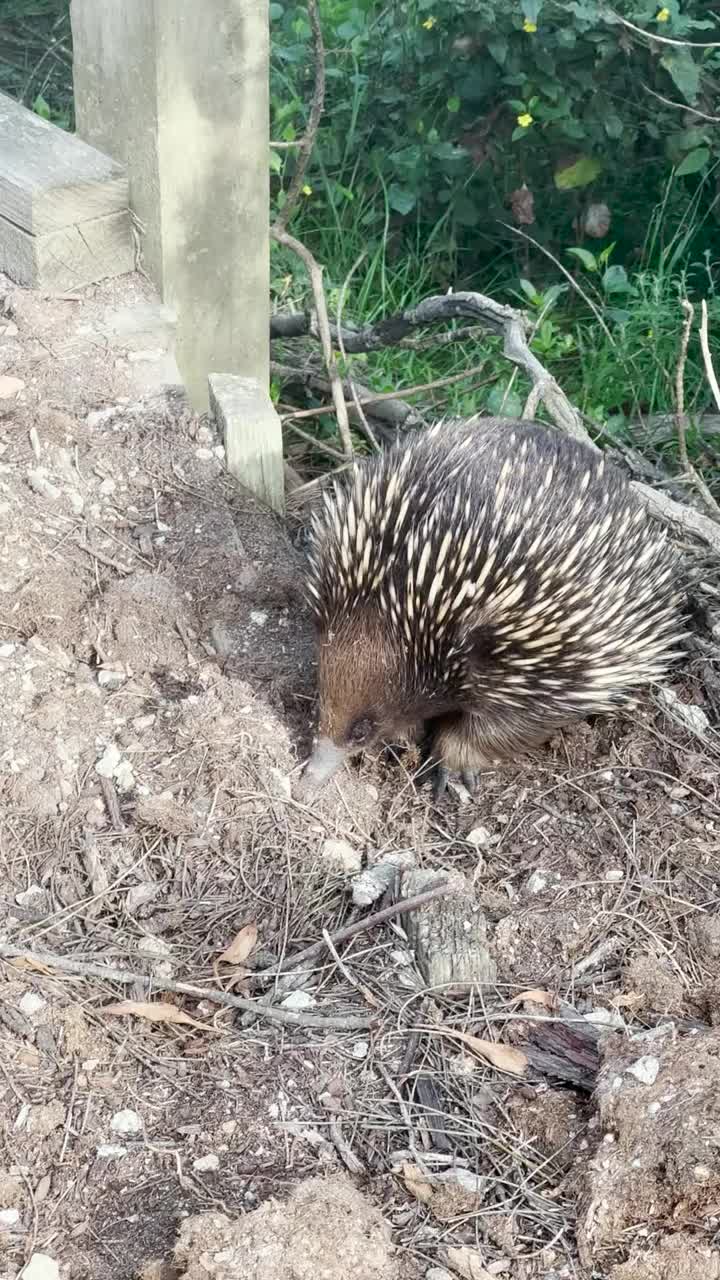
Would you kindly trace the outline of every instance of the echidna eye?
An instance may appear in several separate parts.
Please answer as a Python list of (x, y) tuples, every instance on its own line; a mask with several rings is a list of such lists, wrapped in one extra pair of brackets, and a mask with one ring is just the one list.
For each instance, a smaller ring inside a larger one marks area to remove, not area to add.
[(354, 745), (359, 746), (371, 739), (375, 730), (375, 723), (371, 717), (364, 716), (355, 721), (351, 726), (348, 735), (348, 741)]

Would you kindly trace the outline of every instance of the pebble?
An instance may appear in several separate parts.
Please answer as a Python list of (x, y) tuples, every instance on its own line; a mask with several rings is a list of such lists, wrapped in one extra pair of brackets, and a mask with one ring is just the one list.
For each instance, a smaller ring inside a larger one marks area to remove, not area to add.
[(16, 1208), (11, 1208), (0, 1210), (0, 1229), (8, 1229), (14, 1227), (20, 1221), (20, 1211)]
[(44, 895), (44, 891), (40, 885), (36, 884), (32, 884), (26, 890), (22, 891), (15, 895), (15, 903), (22, 906), (30, 905), (34, 899)]
[(116, 491), (116, 483), (112, 478), (108, 477), (103, 479), (99, 487), (99, 492), (101, 496), (110, 496)]
[(326, 839), (323, 843), (321, 850), (321, 857), (330, 867), (347, 875), (356, 875), (362, 870), (362, 855), (348, 843), (342, 840)]
[(250, 619), (252, 624), (259, 627), (264, 627), (268, 618), (267, 612), (259, 610), (250, 611)]
[(124, 1157), (127, 1153), (127, 1147), (117, 1144), (100, 1144), (97, 1149), (97, 1157), (103, 1159), (118, 1159)]
[(15, 653), (17, 646), (11, 642), (0, 645), (0, 659), (8, 659)]
[(646, 1055), (639, 1059), (625, 1070), (632, 1075), (643, 1084), (652, 1085), (656, 1081), (660, 1067), (660, 1063), (657, 1057), (650, 1055)]
[(141, 1133), (143, 1129), (143, 1122), (141, 1117), (136, 1111), (128, 1109), (123, 1109), (113, 1115), (110, 1126), (113, 1132), (121, 1134), (130, 1135)]
[(46, 1006), (47, 1002), (43, 997), (32, 991), (29, 991), (24, 994), (19, 1003), (19, 1008), (22, 1013), (29, 1017), (31, 1017), (43, 1010)]
[(128, 760), (122, 759), (113, 772), (113, 775), (117, 784), (118, 790), (123, 793), (130, 791), (134, 788), (135, 783), (135, 779), (132, 767)]
[(193, 1163), (193, 1169), (197, 1172), (212, 1172), (218, 1170), (220, 1162), (218, 1156), (214, 1154), (210, 1154), (197, 1158)]
[(18, 335), (18, 326), (14, 322), (10, 322), (0, 327), (0, 335), (4, 337), (14, 337)]
[(22, 379), (8, 375), (2, 375), (0, 378), (0, 399), (8, 399), (14, 397), (25, 387), (25, 383)]
[(56, 500), (60, 495), (60, 489), (49, 480), (47, 470), (44, 468), (41, 467), (32, 469), (27, 472), (27, 478), (30, 488), (37, 494), (49, 500)]
[(101, 758), (96, 762), (95, 771), (102, 777), (111, 778), (116, 769), (120, 763), (122, 757), (119, 749), (114, 743), (110, 743), (106, 748)]
[(195, 450), (195, 455), (199, 460), (208, 461), (214, 459), (214, 453), (212, 449), (203, 447)]
[(87, 416), (86, 421), (87, 426), (92, 429), (102, 426), (108, 422), (120, 412), (120, 406), (110, 406), (104, 409), (90, 412)]
[(487, 844), (491, 839), (491, 833), (485, 828), (481, 826), (471, 830), (466, 837), (466, 841), (471, 845), (477, 848), (482, 845)]
[(107, 669), (101, 669), (98, 673), (97, 679), (101, 687), (112, 689), (118, 688), (124, 683), (126, 678), (124, 672)]
[(368, 1054), (370, 1045), (368, 1041), (358, 1041), (353, 1044), (351, 1051), (352, 1057), (357, 1060), (362, 1060), (366, 1058)]
[(59, 1280), (59, 1267), (57, 1262), (47, 1254), (38, 1252), (33, 1254), (25, 1267), (20, 1274), (19, 1280)]
[(622, 881), (625, 876), (624, 870), (620, 868), (610, 868), (605, 874), (604, 880), (607, 882), (613, 883)]
[(536, 894), (541, 892), (547, 887), (548, 881), (548, 873), (540, 870), (535, 870), (529, 877), (526, 883), (526, 889), (529, 894)]
[(302, 1011), (316, 1007), (316, 999), (311, 993), (299, 990), (290, 993), (281, 1003), (281, 1007), (296, 1011)]

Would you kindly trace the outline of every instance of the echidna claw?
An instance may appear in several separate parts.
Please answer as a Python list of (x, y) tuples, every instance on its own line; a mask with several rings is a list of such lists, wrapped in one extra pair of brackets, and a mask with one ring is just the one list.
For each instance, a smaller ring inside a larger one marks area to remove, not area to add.
[(470, 795), (474, 795), (478, 785), (478, 776), (476, 772), (468, 769), (461, 770), (461, 780)]
[(438, 801), (446, 792), (450, 776), (450, 771), (442, 765), (438, 765), (434, 771), (433, 782), (433, 797), (434, 801)]

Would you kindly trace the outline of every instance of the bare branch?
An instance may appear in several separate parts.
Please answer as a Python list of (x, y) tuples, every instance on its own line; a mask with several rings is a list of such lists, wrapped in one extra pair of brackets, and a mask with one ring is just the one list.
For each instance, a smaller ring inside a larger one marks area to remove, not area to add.
[(279, 213), (274, 225), (275, 229), (280, 232), (285, 229), (298, 201), (304, 181), (307, 167), (315, 142), (324, 105), (325, 87), (325, 53), (318, 8), (317, 0), (306, 0), (313, 36), (315, 80), (307, 126), (297, 154), (296, 165), (283, 208)]
[(304, 263), (307, 268), (313, 293), (323, 354), (331, 385), (332, 396), (338, 423), (338, 427), (345, 455), (352, 456), (353, 448), (341, 379), (337, 369), (332, 344), (329, 319), (322, 278), (322, 269), (310, 251), (298, 240), (274, 225), (270, 234), (279, 243), (292, 250)]

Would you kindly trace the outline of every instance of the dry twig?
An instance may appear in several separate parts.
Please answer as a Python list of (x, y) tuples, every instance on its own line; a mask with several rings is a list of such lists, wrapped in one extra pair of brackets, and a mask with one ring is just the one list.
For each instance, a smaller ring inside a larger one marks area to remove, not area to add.
[(290, 249), (303, 261), (308, 271), (314, 298), (322, 349), (331, 385), (332, 396), (338, 423), (338, 427), (345, 455), (349, 457), (354, 454), (342, 384), (333, 353), (329, 319), (322, 278), (322, 269), (312, 253), (297, 239), (278, 227), (272, 227), (271, 236), (279, 243)]
[(285, 202), (274, 224), (274, 230), (281, 232), (285, 230), (299, 198), (304, 181), (306, 169), (314, 146), (324, 105), (325, 87), (325, 54), (317, 0), (307, 0), (307, 9), (312, 30), (315, 80), (307, 126), (299, 145), (294, 173), (287, 194)]
[(36, 951), (19, 947), (6, 943), (0, 943), (0, 957), (10, 960), (16, 959), (83, 978), (94, 978), (127, 986), (137, 984), (145, 989), (166, 991), (190, 996), (289, 1026), (295, 1026), (322, 1031), (344, 1031), (366, 1029), (372, 1025), (372, 1019), (364, 1015), (332, 1015), (324, 1016), (270, 1006), (211, 988), (185, 982), (151, 978), (141, 973), (43, 951)]

